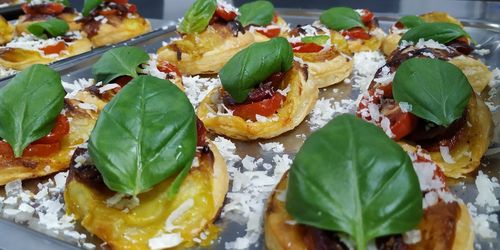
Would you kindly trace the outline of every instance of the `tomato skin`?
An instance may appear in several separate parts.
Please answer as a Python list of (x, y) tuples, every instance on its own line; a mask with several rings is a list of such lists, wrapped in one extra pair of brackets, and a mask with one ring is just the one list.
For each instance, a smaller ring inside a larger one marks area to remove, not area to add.
[(293, 52), (300, 53), (313, 53), (321, 51), (323, 48), (323, 46), (314, 43), (310, 43), (298, 42), (297, 43), (293, 43), (291, 44), (293, 48)]
[(265, 29), (256, 29), (257, 32), (269, 38), (273, 38), (279, 36), (280, 32), (281, 34), (281, 29), (279, 28), (269, 28)]
[(367, 25), (372, 21), (374, 16), (373, 12), (370, 11), (366, 9), (363, 9), (363, 15), (361, 16), (362, 22), (366, 25)]
[(246, 104), (241, 104), (232, 106), (229, 108), (233, 109), (233, 115), (238, 116), (246, 120), (256, 121), (256, 115), (266, 116), (270, 116), (274, 114), (280, 108), (282, 104), (286, 99), (286, 97), (282, 95), (277, 91), (271, 98), (263, 100), (258, 102)]
[(226, 21), (232, 21), (237, 17), (237, 13), (232, 11), (227, 12), (224, 8), (220, 7), (217, 7), (215, 12), (215, 16), (216, 15), (221, 18), (225, 20)]
[(166, 61), (158, 61), (157, 65), (157, 69), (162, 72), (168, 74), (173, 72), (174, 73), (179, 77), (183, 76), (182, 75), (179, 69), (174, 65)]
[(58, 54), (62, 51), (66, 49), (66, 43), (63, 41), (61, 41), (53, 45), (50, 45), (40, 49), (41, 50), (47, 55), (50, 54)]
[(273, 21), (271, 22), (276, 23), (277, 23), (279, 19), (279, 15), (275, 12), (273, 17)]
[(394, 135), (394, 140), (399, 140), (403, 138), (412, 132), (416, 128), (418, 121), (418, 117), (417, 117), (411, 113), (407, 112), (403, 112), (398, 106), (392, 113), (386, 115), (391, 123), (390, 129)]
[(22, 9), (25, 14), (35, 15), (39, 14), (54, 15), (62, 13), (65, 7), (64, 5), (57, 3), (43, 3), (45, 4), (31, 6), (28, 4), (24, 4), (22, 5)]
[(0, 155), (4, 157), (9, 158), (9, 159), (14, 158), (14, 153), (12, 148), (6, 141), (0, 140)]
[(132, 13), (136, 13), (137, 11), (137, 6), (134, 4), (130, 4), (129, 9), (128, 7), (128, 12)]
[(50, 144), (54, 143), (59, 142), (68, 134), (69, 134), (70, 128), (69, 122), (67, 117), (63, 115), (59, 115), (56, 119), (56, 123), (54, 127), (50, 133), (44, 137), (43, 137), (32, 143), (33, 144)]
[(23, 157), (44, 157), (49, 156), (57, 152), (61, 149), (61, 145), (59, 141), (55, 143), (49, 144), (30, 144), (23, 152)]
[(367, 31), (360, 27), (356, 27), (342, 32), (343, 37), (344, 36), (349, 36), (350, 38), (366, 40), (370, 39), (370, 34), (366, 32)]

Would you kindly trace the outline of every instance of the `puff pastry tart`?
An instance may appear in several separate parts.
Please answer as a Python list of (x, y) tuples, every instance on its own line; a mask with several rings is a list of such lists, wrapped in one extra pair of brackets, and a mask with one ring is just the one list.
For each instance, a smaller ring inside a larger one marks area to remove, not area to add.
[(232, 57), (241, 50), (247, 47), (255, 41), (255, 37), (253, 33), (248, 32), (243, 26), (238, 19), (238, 11), (232, 6), (220, 1), (212, 0), (197, 0), (186, 13), (177, 30), (180, 33), (181, 37), (172, 41), (158, 50), (158, 57), (159, 61), (167, 61), (175, 65), (185, 74), (190, 75), (218, 73), (226, 63)]
[[(424, 150), (406, 145), (402, 145), (408, 156), (405, 164), (396, 166), (409, 170), (414, 181), (403, 182), (402, 174), (405, 170), (400, 169), (398, 174), (395, 170), (390, 180), (377, 174), (390, 170), (391, 163), (382, 159), (387, 157), (373, 157), (355, 156), (349, 153), (342, 155), (337, 152), (328, 152), (316, 146), (317, 155), (327, 155), (331, 158), (343, 156), (353, 160), (354, 165), (341, 165), (345, 170), (318, 163), (316, 158), (311, 158), (311, 165), (317, 164), (315, 170), (304, 170), (304, 158), (295, 161), (290, 171), (285, 174), (268, 201), (265, 213), (265, 244), (269, 250), (296, 249), (368, 249), (393, 249), (473, 249), (474, 236), (470, 215), (464, 203), (452, 194), (444, 181), (443, 174), (438, 166)], [(360, 144), (356, 150), (363, 151), (366, 155), (385, 147), (376, 142), (372, 144), (365, 140), (366, 144)], [(363, 177), (354, 173), (361, 161), (369, 166), (364, 167), (364, 173), (370, 173), (369, 177)], [(364, 180), (368, 178), (373, 179), (363, 184), (353, 184), (355, 175)], [(308, 173), (324, 174), (315, 181)], [(355, 228), (360, 233), (374, 232), (369, 236), (365, 234), (354, 235)], [(350, 145), (364, 140), (360, 138), (345, 144)], [(332, 175), (341, 176), (352, 181), (348, 182)], [(308, 139), (303, 147), (311, 147), (308, 141), (314, 139)], [(355, 192), (347, 189), (352, 186), (356, 186)], [(306, 191), (311, 198), (304, 198)], [(328, 185), (328, 181), (340, 183)], [(327, 206), (336, 210), (325, 210)], [(338, 141), (328, 141), (332, 143), (343, 143)], [(363, 162), (368, 158), (373, 162)], [(381, 181), (376, 183), (374, 179)]]
[(41, 1), (36, 1), (36, 3), (26, 3), (22, 5), (22, 9), (25, 14), (20, 16), (15, 24), (15, 29), (17, 34), (20, 35), (23, 33), (28, 33), (28, 26), (34, 23), (38, 22), (42, 22), (52, 18), (57, 18), (63, 20), (67, 22), (69, 26), (71, 31), (79, 31), (82, 26), (75, 21), (80, 15), (74, 8), (65, 5), (67, 2), (60, 0), (43, 0)]
[[(422, 23), (443, 22), (448, 23), (455, 24), (463, 28), (463, 26), (461, 22), (447, 13), (445, 12), (432, 12), (424, 14), (417, 16), (405, 16), (401, 18), (390, 28), (389, 33), (385, 38), (382, 45), (382, 50), (385, 55), (389, 56), (392, 52), (396, 50), (403, 34), (407, 32), (409, 29), (413, 28)], [(451, 42), (448, 43), (451, 45), (456, 46), (460, 45), (462, 47), (470, 47), (468, 42), (463, 39)]]
[(379, 28), (377, 19), (372, 12), (366, 9), (353, 9), (346, 7), (334, 7), (323, 12), (320, 17), (320, 24), (316, 25), (323, 25), (332, 30), (332, 32), (336, 32), (343, 36), (347, 41), (350, 52), (355, 53), (362, 51), (377, 51), (381, 46), (384, 38), (386, 34)]
[(226, 64), (219, 74), (222, 86), (211, 91), (200, 104), (198, 108), (198, 115), (210, 131), (236, 139), (247, 140), (262, 138), (272, 138), (291, 130), (300, 124), (313, 107), (318, 95), (318, 89), (307, 81), (308, 73), (306, 68), (297, 63), (293, 63), (293, 50), (285, 38), (274, 38), (267, 42), (257, 43), (241, 51)]
[[(225, 163), (214, 144), (205, 138), (206, 133), (202, 123), (196, 120), (193, 108), (182, 91), (163, 80), (147, 76), (139, 76), (120, 91), (101, 114), (88, 143), (88, 148), (78, 148), (73, 157), (64, 196), (68, 213), (74, 214), (84, 228), (104, 241), (113, 249), (158, 249), (194, 246), (193, 239), (198, 238), (201, 232), (209, 230), (211, 236), (216, 236), (216, 229), (213, 223), (219, 214), (228, 188), (228, 176)], [(124, 141), (109, 143), (107, 136), (124, 132), (127, 128), (132, 134), (143, 132), (142, 137), (123, 137)], [(151, 97), (143, 100), (145, 106), (129, 109), (146, 96)], [(138, 117), (139, 113), (143, 113), (138, 123), (130, 122)], [(108, 129), (110, 125), (120, 125), (120, 129)], [(133, 145), (142, 145), (142, 149), (136, 151)], [(158, 157), (144, 157), (150, 154)], [(172, 101), (177, 105), (168, 105)], [(136, 172), (140, 167), (144, 170)]]
[(146, 33), (151, 31), (151, 23), (139, 14), (136, 5), (128, 3), (128, 0), (106, 0), (98, 5), (90, 7), (91, 9), (88, 13), (84, 12), (84, 17), (77, 21), (82, 24), (82, 30), (86, 32), (94, 47), (99, 47), (124, 41)]
[(239, 13), (237, 18), (245, 28), (248, 31), (255, 35), (256, 42), (266, 41), (272, 38), (280, 36), (285, 37), (290, 29), (286, 22), (277, 12), (271, 2), (267, 1), (258, 0), (241, 5), (238, 11)]
[(344, 53), (349, 53), (346, 40), (338, 33), (332, 32), (322, 25), (317, 26), (313, 25), (298, 26), (290, 31), (288, 40), (293, 48), (295, 58), (300, 58), (301, 62), (308, 66), (309, 74), (308, 81), (320, 88), (329, 86), (341, 82), (351, 74), (353, 66), (353, 61)]
[[(93, 110), (86, 109), (84, 103), (76, 100), (64, 98), (64, 92), (59, 75), (46, 66), (36, 65), (21, 72), (8, 83), (0, 92), (3, 101), (0, 107), (3, 113), (9, 113), (16, 116), (3, 116), (0, 126), (2, 140), (0, 142), (0, 185), (19, 179), (29, 179), (48, 175), (68, 168), (72, 153), (76, 147), (86, 141), (95, 123), (97, 115)], [(21, 112), (20, 105), (24, 105), (26, 113), (11, 113), (17, 111)]]
[[(369, 88), (368, 93), (364, 95), (359, 104), (358, 115), (365, 119), (381, 126), (392, 139), (404, 141), (414, 145), (419, 145), (428, 151), (432, 158), (442, 169), (446, 176), (457, 178), (476, 169), (480, 165), (480, 161), (489, 145), (493, 129), (491, 113), (481, 98), (473, 91), (467, 78), (458, 67), (443, 60), (448, 55), (446, 51), (426, 48), (405, 53), (394, 54), (387, 64), (378, 70)], [(420, 86), (414, 85), (416, 81), (422, 81)]]

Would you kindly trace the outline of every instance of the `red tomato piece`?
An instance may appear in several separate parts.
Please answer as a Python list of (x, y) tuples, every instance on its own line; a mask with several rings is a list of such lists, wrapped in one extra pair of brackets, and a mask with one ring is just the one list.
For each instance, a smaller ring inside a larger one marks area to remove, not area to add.
[(298, 43), (293, 43), (291, 44), (293, 48), (293, 52), (300, 53), (313, 53), (321, 51), (323, 48), (323, 46), (314, 43), (310, 43), (296, 42)]
[(241, 104), (232, 106), (231, 109), (233, 109), (233, 114), (242, 118), (248, 120), (256, 121), (256, 115), (269, 116), (275, 114), (277, 110), (281, 107), (283, 102), (285, 101), (286, 97), (282, 95), (277, 91), (271, 98), (263, 100), (258, 102), (245, 104)]
[(226, 21), (232, 21), (237, 17), (237, 13), (232, 11), (227, 11), (222, 7), (218, 6), (215, 12), (215, 15), (225, 20)]
[(373, 12), (370, 11), (366, 9), (363, 9), (363, 15), (361, 16), (362, 22), (366, 25), (367, 25), (372, 21), (374, 16)]
[(162, 61), (158, 61), (157, 65), (157, 69), (162, 72), (168, 74), (173, 72), (173, 73), (177, 74), (178, 77), (181, 77), (182, 75), (179, 69), (174, 65), (169, 63), (170, 62)]
[(31, 6), (27, 4), (23, 4), (22, 7), (24, 13), (26, 14), (35, 15), (39, 14), (54, 15), (62, 13), (65, 7), (64, 5), (57, 3), (43, 3), (45, 4)]
[(69, 122), (67, 117), (63, 115), (59, 115), (56, 119), (56, 123), (54, 127), (50, 133), (44, 137), (43, 137), (32, 143), (33, 144), (49, 144), (59, 142), (68, 134), (69, 134), (70, 128)]
[(7, 158), (12, 158), (14, 157), (14, 153), (10, 145), (6, 142), (2, 140), (0, 140), (0, 155)]
[(343, 32), (342, 35), (345, 36), (349, 36), (350, 38), (359, 39), (365, 40), (370, 39), (371, 35), (366, 32), (366, 30), (360, 27), (356, 27)]
[(66, 43), (63, 41), (61, 41), (57, 43), (56, 44), (47, 46), (41, 49), (46, 55), (49, 54), (58, 54), (65, 49), (66, 49)]
[(129, 9), (128, 7), (128, 12), (132, 13), (136, 13), (137, 11), (137, 6), (134, 4), (130, 4)]
[(416, 128), (418, 120), (418, 117), (417, 117), (411, 113), (407, 112), (403, 112), (397, 105), (395, 108), (391, 110), (389, 114), (386, 114), (391, 123), (391, 130), (394, 135), (394, 140), (399, 140), (403, 138), (412, 132)]
[(256, 31), (265, 36), (269, 38), (273, 38), (278, 36), (281, 32), (281, 29), (279, 28), (269, 28), (265, 29), (257, 29)]
[(23, 152), (23, 157), (35, 157), (33, 156), (40, 157), (44, 157), (49, 156), (57, 152), (61, 149), (61, 144), (58, 142), (50, 144), (30, 144)]

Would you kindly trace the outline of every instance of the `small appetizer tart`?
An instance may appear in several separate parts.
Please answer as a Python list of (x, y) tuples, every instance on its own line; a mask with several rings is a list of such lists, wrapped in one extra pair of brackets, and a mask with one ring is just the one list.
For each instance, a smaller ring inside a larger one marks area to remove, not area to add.
[(443, 60), (418, 57), (433, 55), (432, 58), (440, 58), (439, 54), (428, 50), (424, 53), (411, 53), (417, 58), (409, 58), (394, 57), (384, 66), (378, 70), (367, 92), (361, 99), (357, 114), (364, 119), (378, 125), (385, 131), (387, 135), (395, 140), (402, 140), (409, 143), (420, 146), (430, 152), (432, 159), (442, 168), (445, 175), (449, 177), (458, 178), (474, 170), (480, 165), (480, 161), (489, 146), (493, 129), (491, 113), (483, 101), (472, 89), (466, 77), (459, 68)]
[(247, 47), (255, 41), (254, 35), (244, 29), (241, 23), (237, 20), (238, 12), (235, 8), (222, 1), (210, 0), (196, 0), (185, 15), (177, 30), (181, 36), (179, 39), (174, 39), (169, 43), (158, 50), (158, 58), (160, 62), (165, 61), (172, 63), (179, 68), (181, 72), (188, 75), (207, 74), (211, 74), (218, 73), (223, 66), (238, 52)]
[(0, 65), (6, 68), (18, 70), (22, 70), (34, 64), (46, 64), (69, 57), (83, 53), (91, 50), (92, 46), (90, 42), (83, 33), (76, 31), (69, 31), (69, 27), (66, 22), (59, 19), (50, 19), (47, 21), (34, 23), (29, 26), (30, 34), (25, 33), (15, 38), (4, 46), (0, 47)]
[(320, 23), (328, 28), (333, 32), (342, 35), (347, 41), (349, 50), (353, 53), (364, 51), (377, 51), (381, 46), (386, 33), (381, 29), (379, 28), (377, 19), (372, 12), (366, 9), (357, 9), (355, 10), (348, 7), (334, 7), (323, 12), (320, 17)]
[(0, 108), (2, 115), (0, 123), (0, 171), (0, 185), (19, 179), (24, 180), (48, 175), (68, 168), (72, 153), (76, 147), (86, 141), (95, 123), (97, 116), (93, 111), (82, 108), (82, 102), (64, 98), (64, 93), (59, 74), (46, 66), (34, 65), (18, 74), (4, 87), (0, 91), (0, 97), (2, 101)]
[[(381, 50), (387, 56), (397, 49), (402, 40), (418, 42), (419, 38), (424, 38), (428, 40), (432, 39), (455, 49), (468, 56), (474, 49), (470, 44), (469, 35), (463, 30), (463, 26), (461, 22), (455, 18), (444, 12), (431, 12), (417, 16), (411, 15), (402, 17), (390, 28), (388, 36), (384, 39)], [(426, 24), (422, 27), (410, 33), (413, 33), (405, 37), (405, 33), (422, 24)], [(462, 35), (458, 37), (451, 35), (444, 35), (444, 37), (439, 37), (440, 35), (454, 32)], [(429, 23), (435, 23), (430, 25)]]
[(118, 93), (102, 112), (90, 137), (87, 148), (79, 148), (74, 153), (64, 195), (67, 212), (73, 214), (81, 223), (84, 228), (104, 241), (113, 249), (158, 249), (193, 246), (200, 233), (205, 230), (211, 230), (211, 236), (216, 236), (213, 224), (219, 214), (228, 189), (228, 176), (225, 162), (214, 144), (206, 139), (206, 132), (203, 125), (196, 117), (192, 106), (184, 93), (168, 81), (148, 76), (139, 76), (133, 80)]
[(72, 98), (95, 105), (99, 113), (109, 101), (127, 84), (133, 79), (140, 75), (150, 75), (162, 79), (169, 80), (182, 90), (184, 90), (182, 82), (182, 75), (178, 69), (173, 65), (163, 61), (162, 64), (157, 64), (157, 60), (156, 55), (152, 54), (148, 55), (143, 49), (137, 47), (127, 46), (114, 48), (107, 51), (102, 56), (92, 67), (93, 79), (93, 84), (86, 87), (84, 92), (77, 91)]
[(32, 1), (28, 3), (23, 4), (22, 8), (24, 15), (20, 15), (15, 25), (16, 34), (20, 35), (24, 33), (29, 33), (28, 28), (31, 24), (39, 22), (43, 22), (53, 18), (57, 18), (63, 20), (68, 23), (70, 31), (79, 31), (82, 26), (75, 21), (80, 15), (75, 9), (67, 5), (69, 1), (59, 0), (41, 0), (39, 1)]
[(94, 47), (100, 47), (124, 41), (146, 33), (151, 31), (151, 27), (150, 22), (143, 17), (138, 13), (136, 5), (128, 3), (128, 0), (110, 0), (98, 1), (86, 0), (84, 6), (83, 17), (77, 21), (82, 24), (82, 29), (87, 35), (91, 41)]
[(309, 137), (296, 157), (290, 171), (284, 175), (269, 200), (265, 212), (265, 244), (269, 250), (294, 249), (466, 249), (473, 249), (474, 237), (471, 220), (467, 207), (449, 191), (440, 168), (423, 150), (406, 145), (403, 151), (397, 143), (392, 142), (376, 127), (350, 115), (341, 115)]
[(268, 1), (260, 0), (255, 1), (244, 4), (239, 8), (239, 14), (237, 18), (245, 28), (248, 31), (254, 35), (256, 42), (266, 41), (272, 38), (280, 36), (286, 36), (290, 29), (286, 21), (276, 12), (272, 3)]
[(346, 40), (338, 33), (332, 32), (322, 25), (314, 25), (299, 26), (291, 30), (288, 34), (288, 40), (293, 48), (294, 56), (300, 59), (301, 62), (307, 65), (309, 73), (308, 81), (320, 88), (326, 87), (343, 81), (351, 74), (353, 66), (353, 62), (350, 57), (346, 56), (344, 52), (349, 53)]
[(215, 133), (242, 140), (252, 140), (260, 138), (272, 138), (291, 130), (298, 126), (312, 109), (318, 96), (318, 89), (313, 85), (307, 82), (307, 68), (293, 62), (292, 48), (285, 38), (274, 38), (266, 42), (256, 43), (236, 54), (224, 67), (219, 74), (222, 86), (211, 91), (200, 104), (197, 112), (207, 129)]
[(0, 16), (0, 45), (3, 45), (9, 42), (13, 39), (14, 35), (14, 29), (13, 25), (8, 22), (3, 16)]

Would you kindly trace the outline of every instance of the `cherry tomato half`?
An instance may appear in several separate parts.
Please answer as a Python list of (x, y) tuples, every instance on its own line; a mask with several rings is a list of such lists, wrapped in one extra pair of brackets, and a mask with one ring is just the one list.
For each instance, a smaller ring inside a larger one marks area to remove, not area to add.
[(360, 27), (356, 27), (343, 32), (342, 35), (345, 36), (349, 36), (350, 38), (359, 39), (365, 40), (370, 39), (371, 35), (366, 32), (366, 30)]
[(230, 21), (234, 20), (237, 16), (237, 13), (232, 11), (227, 11), (222, 7), (217, 7), (215, 14), (219, 17), (225, 20), (226, 21)]
[(282, 95), (277, 91), (271, 98), (263, 100), (258, 102), (246, 104), (241, 104), (232, 106), (231, 109), (233, 109), (233, 114), (237, 116), (241, 117), (246, 120), (250, 120), (255, 121), (256, 119), (256, 115), (269, 116), (273, 115), (282, 105), (286, 98), (286, 97)]
[(47, 46), (41, 49), (46, 55), (51, 54), (58, 54), (65, 49), (66, 49), (66, 43), (63, 41), (61, 41), (57, 43), (56, 44)]
[(269, 38), (273, 38), (278, 36), (281, 32), (281, 29), (279, 28), (268, 28), (264, 29), (256, 29), (256, 31), (265, 36)]
[(321, 51), (323, 48), (323, 46), (313, 43), (308, 43), (299, 42), (295, 43), (292, 43), (293, 52), (300, 53), (313, 53)]
[(392, 132), (394, 135), (394, 140), (399, 140), (403, 138), (412, 132), (416, 128), (418, 120), (418, 117), (409, 112), (403, 112), (399, 106), (395, 106), (389, 113), (385, 114), (390, 121), (391, 125), (390, 127)]

